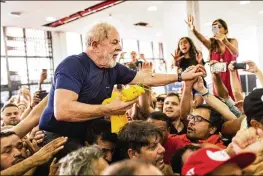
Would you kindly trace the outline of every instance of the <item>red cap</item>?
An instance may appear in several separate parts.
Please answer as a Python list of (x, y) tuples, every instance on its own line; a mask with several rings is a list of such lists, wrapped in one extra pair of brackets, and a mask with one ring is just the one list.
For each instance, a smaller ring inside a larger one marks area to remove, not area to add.
[(205, 175), (211, 172), (220, 166), (226, 163), (235, 163), (242, 169), (253, 163), (257, 156), (253, 153), (241, 153), (230, 158), (228, 154), (223, 150), (212, 148), (202, 148), (197, 151), (193, 154), (191, 156), (183, 166), (182, 170), (182, 174), (185, 175), (191, 176), (192, 175)]

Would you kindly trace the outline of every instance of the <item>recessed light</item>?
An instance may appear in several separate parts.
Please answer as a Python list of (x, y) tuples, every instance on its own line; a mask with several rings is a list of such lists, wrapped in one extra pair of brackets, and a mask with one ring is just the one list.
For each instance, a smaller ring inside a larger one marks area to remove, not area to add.
[(16, 17), (20, 17), (22, 13), (23, 12), (10, 12), (10, 15)]
[(149, 8), (148, 6), (148, 11), (156, 11), (157, 9), (157, 7), (155, 6), (150, 6)]
[(251, 2), (249, 1), (240, 1), (240, 5), (250, 4), (249, 3)]
[(156, 33), (157, 38), (158, 37), (162, 36), (162, 34), (160, 33)]
[(263, 10), (262, 9), (259, 13), (259, 14), (263, 14)]
[(51, 22), (57, 21), (56, 20), (56, 18), (52, 17), (48, 17), (47, 16), (46, 21)]

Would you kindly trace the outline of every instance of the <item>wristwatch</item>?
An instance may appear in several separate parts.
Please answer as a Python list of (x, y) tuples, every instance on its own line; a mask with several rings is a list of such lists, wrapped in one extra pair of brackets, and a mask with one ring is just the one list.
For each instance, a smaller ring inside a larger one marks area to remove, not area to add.
[(182, 73), (180, 72), (178, 72), (178, 82), (181, 82), (182, 80)]

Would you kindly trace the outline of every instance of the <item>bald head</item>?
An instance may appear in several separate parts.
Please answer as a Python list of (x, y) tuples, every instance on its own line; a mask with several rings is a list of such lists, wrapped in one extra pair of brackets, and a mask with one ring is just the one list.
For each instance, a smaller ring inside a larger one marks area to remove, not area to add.
[(161, 171), (157, 168), (151, 164), (141, 160), (132, 159), (134, 160), (126, 160), (113, 164), (109, 167), (105, 169), (102, 173), (102, 175), (163, 175)]

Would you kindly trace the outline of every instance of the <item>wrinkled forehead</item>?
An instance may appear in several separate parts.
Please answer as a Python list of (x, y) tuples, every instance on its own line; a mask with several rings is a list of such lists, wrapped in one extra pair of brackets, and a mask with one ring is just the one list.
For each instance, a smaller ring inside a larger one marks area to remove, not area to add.
[(112, 28), (112, 29), (108, 31), (108, 39), (111, 40), (118, 40), (119, 42), (120, 38), (119, 33), (117, 30), (117, 29)]

